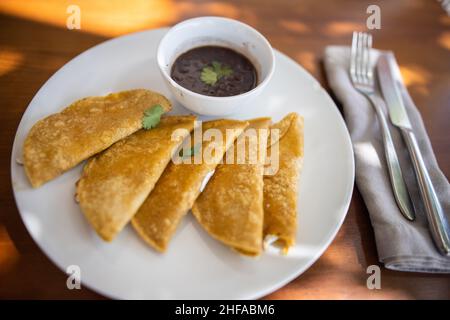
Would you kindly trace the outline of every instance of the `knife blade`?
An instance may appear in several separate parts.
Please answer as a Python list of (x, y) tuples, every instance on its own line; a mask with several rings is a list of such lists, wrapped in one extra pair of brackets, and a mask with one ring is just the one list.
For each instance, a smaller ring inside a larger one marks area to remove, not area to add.
[[(430, 177), (414, 133), (403, 101), (402, 96), (409, 97), (401, 75), (400, 70), (393, 54), (392, 53), (380, 54), (377, 64), (377, 73), (380, 86), (387, 105), (391, 121), (394, 125), (398, 127), (401, 131), (409, 152), (424, 205), (432, 237), (437, 248), (442, 255), (450, 256), (450, 224), (447, 220)], [(407, 101), (410, 107), (415, 107), (410, 98)]]
[(407, 129), (412, 129), (411, 123), (407, 114), (399, 89), (403, 84), (403, 82), (400, 71), (394, 57), (390, 52), (386, 54), (381, 54), (378, 60), (377, 68), (380, 85), (384, 97), (388, 106), (389, 115), (392, 123), (399, 127)]

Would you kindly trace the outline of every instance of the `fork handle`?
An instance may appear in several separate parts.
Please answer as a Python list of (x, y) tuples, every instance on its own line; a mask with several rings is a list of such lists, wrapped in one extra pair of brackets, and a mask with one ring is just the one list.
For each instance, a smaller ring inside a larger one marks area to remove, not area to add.
[(379, 122), (381, 128), (386, 160), (391, 184), (392, 186), (394, 197), (401, 212), (405, 218), (411, 221), (415, 220), (415, 215), (404, 179), (402, 174), (400, 165), (390, 131), (388, 125), (386, 117), (383, 111), (384, 105), (384, 101), (378, 96), (374, 94), (366, 94), (376, 111)]
[(408, 129), (402, 129), (402, 133), (408, 148), (410, 152), (411, 158), (421, 194), (424, 203), (432, 237), (441, 254), (448, 256), (450, 255), (450, 227), (447, 223), (444, 212), (440, 203), (426, 167), (416, 139), (414, 133)]

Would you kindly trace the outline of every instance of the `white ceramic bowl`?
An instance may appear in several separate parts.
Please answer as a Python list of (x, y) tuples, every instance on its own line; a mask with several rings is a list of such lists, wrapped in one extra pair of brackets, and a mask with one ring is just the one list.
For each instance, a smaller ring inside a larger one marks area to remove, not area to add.
[[(200, 17), (183, 21), (170, 29), (160, 42), (157, 52), (157, 62), (164, 79), (178, 102), (188, 109), (203, 115), (228, 115), (236, 112), (238, 108), (245, 107), (251, 100), (262, 92), (273, 74), (275, 65), (274, 53), (270, 44), (260, 33), (251, 27), (238, 21), (221, 17)], [(253, 64), (257, 70), (258, 84), (254, 89), (242, 94), (226, 97), (215, 97), (203, 95), (193, 92), (181, 86), (170, 77), (171, 66), (179, 55), (193, 48), (206, 45), (216, 45), (230, 48), (246, 56)]]

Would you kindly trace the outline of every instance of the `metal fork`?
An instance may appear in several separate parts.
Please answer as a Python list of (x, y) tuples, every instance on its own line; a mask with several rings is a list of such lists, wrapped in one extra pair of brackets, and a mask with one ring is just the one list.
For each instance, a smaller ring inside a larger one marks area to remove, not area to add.
[(371, 64), (370, 53), (372, 46), (372, 35), (360, 32), (354, 32), (352, 42), (350, 68), (350, 76), (353, 84), (356, 89), (367, 97), (375, 109), (379, 122), (381, 128), (387, 165), (394, 196), (402, 214), (408, 220), (413, 221), (415, 218), (414, 210), (405, 184), (398, 159), (388, 125), (384, 111), (385, 107), (384, 102), (375, 89), (373, 72), (373, 68)]

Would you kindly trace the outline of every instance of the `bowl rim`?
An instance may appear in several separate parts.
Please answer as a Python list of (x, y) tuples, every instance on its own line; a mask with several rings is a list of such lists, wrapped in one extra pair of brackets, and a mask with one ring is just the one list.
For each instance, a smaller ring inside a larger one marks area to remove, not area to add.
[[(193, 96), (194, 97), (206, 99), (214, 101), (229, 101), (247, 97), (263, 89), (270, 80), (274, 72), (275, 66), (275, 57), (273, 49), (269, 41), (258, 31), (254, 28), (240, 21), (226, 17), (216, 16), (202, 16), (188, 19), (176, 24), (170, 28), (160, 41), (158, 47), (156, 60), (161, 73), (171, 85), (182, 92)], [(204, 95), (190, 90), (182, 86), (172, 79), (169, 74), (165, 71), (165, 68), (162, 64), (162, 55), (161, 48), (163, 44), (169, 36), (172, 31), (176, 31), (180, 27), (198, 20), (208, 20), (220, 20), (229, 23), (233, 23), (249, 30), (262, 40), (269, 50), (271, 61), (271, 66), (265, 78), (252, 89), (246, 92), (237, 95), (220, 97)]]

